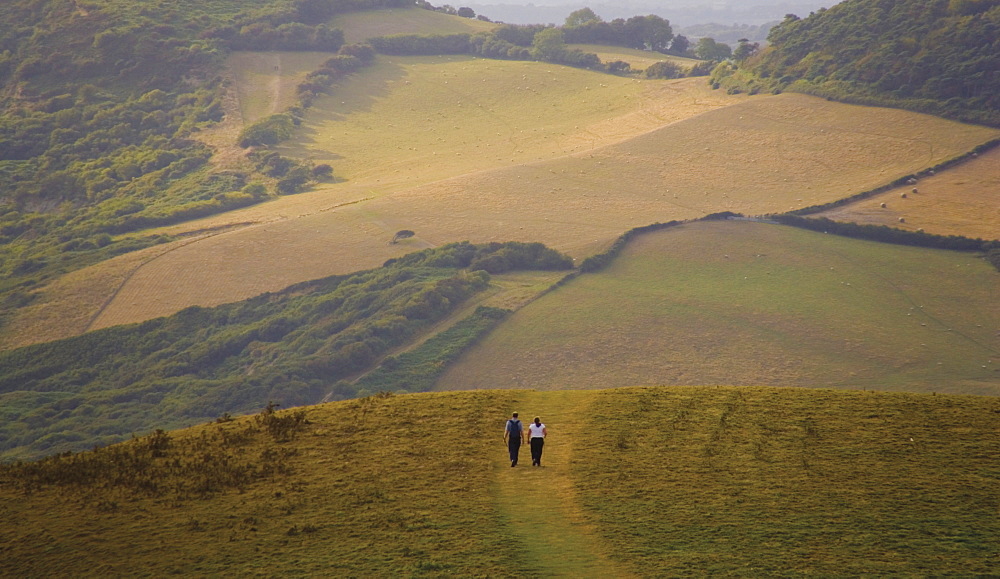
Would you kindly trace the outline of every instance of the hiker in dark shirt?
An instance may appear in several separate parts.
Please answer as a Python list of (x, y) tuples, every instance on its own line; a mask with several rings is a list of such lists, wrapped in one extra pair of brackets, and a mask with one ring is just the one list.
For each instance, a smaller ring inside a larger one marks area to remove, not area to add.
[(511, 467), (516, 467), (518, 460), (518, 456), (520, 447), (524, 438), (524, 430), (521, 422), (518, 418), (518, 413), (514, 412), (506, 424), (504, 434), (504, 439), (507, 444), (511, 463)]

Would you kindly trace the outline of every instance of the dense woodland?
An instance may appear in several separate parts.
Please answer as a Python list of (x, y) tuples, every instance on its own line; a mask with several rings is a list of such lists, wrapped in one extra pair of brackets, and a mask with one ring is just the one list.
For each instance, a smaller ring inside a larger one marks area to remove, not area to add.
[(794, 90), (846, 101), (904, 107), (973, 122), (1000, 126), (1000, 1), (991, 0), (846, 0), (828, 9), (819, 11), (803, 18), (790, 14), (768, 34), (769, 47), (761, 50), (754, 44), (744, 45), (742, 68), (752, 73), (754, 78), (734, 76), (735, 68), (722, 69), (715, 80), (728, 88), (738, 90)]
[[(0, 353), (0, 394), (5, 394), (0, 417), (0, 456), (30, 456), (114, 442), (156, 426), (171, 428), (232, 413), (249, 413), (273, 401), (287, 406), (316, 403), (331, 391), (334, 399), (355, 397), (364, 386), (344, 380), (369, 370), (378, 359), (446, 316), (489, 284), (490, 275), (516, 269), (566, 270), (572, 268), (572, 260), (540, 244), (515, 243), (476, 245), (457, 243), (391, 260), (380, 269), (297, 284), (280, 292), (213, 308), (191, 307), (169, 317), (87, 333), (81, 336)], [(504, 312), (482, 309), (440, 345), (421, 352), (421, 361), (393, 360), (387, 368), (424, 363), (439, 372), (458, 352), (455, 343), (468, 344), (491, 327)], [(375, 391), (389, 388), (385, 379), (368, 382)], [(422, 389), (414, 382), (402, 388), (410, 391)]]

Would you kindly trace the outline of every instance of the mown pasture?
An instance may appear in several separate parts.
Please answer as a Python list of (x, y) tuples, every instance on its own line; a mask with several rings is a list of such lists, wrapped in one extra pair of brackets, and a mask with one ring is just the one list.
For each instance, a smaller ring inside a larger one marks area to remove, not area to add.
[(887, 226), (910, 230), (922, 229), (926, 232), (941, 235), (957, 235), (988, 240), (1000, 239), (1000, 148), (981, 154), (976, 158), (933, 175), (922, 176), (916, 184), (902, 186), (868, 198), (814, 214), (834, 220)]
[[(851, 574), (962, 575), (990, 574), (999, 555), (996, 483), (1000, 474), (993, 459), (998, 401), (992, 397), (762, 388), (680, 387), (574, 391), (489, 391), (371, 397), (216, 423), (148, 437), (108, 449), (26, 465), (0, 466), (0, 513), (10, 524), (0, 527), (6, 569), (16, 576), (131, 575), (137, 567), (152, 575), (277, 574), (381, 576), (626, 576)], [(501, 436), (504, 420), (515, 409), (524, 417), (540, 416), (550, 429), (541, 468), (509, 468)]]
[[(242, 299), (308, 279), (373, 267), (400, 253), (457, 240), (537, 240), (581, 258), (600, 250), (626, 229), (656, 221), (694, 218), (723, 209), (753, 214), (778, 212), (829, 202), (882, 184), (956, 156), (996, 136), (997, 131), (896, 110), (850, 106), (800, 95), (732, 96), (710, 89), (702, 79), (640, 81), (541, 63), (491, 61), (464, 57), (381, 57), (375, 66), (340, 85), (311, 109), (296, 140), (281, 148), (283, 154), (331, 163), (340, 181), (309, 192), (164, 230), (174, 234), (203, 230), (219, 233), (178, 242), (169, 252), (150, 251), (122, 284), (62, 293), (54, 290), (14, 323), (33, 330), (34, 339), (67, 336), (67, 328), (58, 323), (45, 326), (35, 320), (59, 320), (58, 311), (74, 312), (97, 328), (169, 314), (194, 304), (211, 305)], [(418, 235), (402, 244), (386, 245), (394, 232), (406, 228)], [(78, 303), (76, 294), (108, 296), (107, 303)], [(86, 274), (83, 278), (108, 280), (110, 276)], [(214, 229), (235, 224), (253, 224), (228, 230)], [(95, 267), (119, 268), (117, 262)]]
[(597, 54), (602, 63), (617, 61), (629, 62), (632, 72), (639, 72), (644, 71), (651, 65), (658, 62), (670, 62), (678, 65), (683, 70), (689, 70), (700, 61), (693, 59), (649, 51), (633, 49), (623, 47), (586, 44), (569, 44), (568, 48), (581, 50), (584, 52)]
[(681, 385), (724, 384), (856, 388), (1000, 395), (1000, 312), (996, 297), (996, 269), (972, 254), (877, 244), (774, 225), (742, 222), (700, 222), (637, 237), (607, 270), (582, 276), (521, 309), (447, 371), (439, 383), (441, 389), (496, 388), (603, 388), (646, 384)]
[(329, 26), (342, 29), (347, 43), (362, 42), (372, 37), (402, 34), (457, 34), (466, 33), (470, 34), (491, 30), (497, 24), (416, 8), (350, 12), (336, 16)]

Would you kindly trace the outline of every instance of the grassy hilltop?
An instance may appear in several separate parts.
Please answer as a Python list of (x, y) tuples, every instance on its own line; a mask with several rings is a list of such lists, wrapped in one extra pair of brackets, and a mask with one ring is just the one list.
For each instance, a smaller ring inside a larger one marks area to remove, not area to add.
[[(12, 576), (221, 575), (596, 577), (675, 576), (995, 575), (1000, 568), (1000, 471), (996, 465), (1000, 384), (998, 273), (983, 257), (988, 244), (962, 238), (964, 251), (906, 247), (763, 223), (699, 220), (722, 211), (759, 215), (823, 209), (822, 216), (946, 235), (997, 239), (995, 129), (907, 111), (841, 103), (892, 104), (966, 120), (995, 121), (993, 81), (995, 1), (854, 1), (778, 26), (773, 48), (757, 53), (747, 44), (711, 78), (667, 80), (604, 73), (592, 60), (629, 60), (633, 69), (689, 70), (693, 61), (618, 47), (546, 44), (546, 63), (530, 37), (543, 27), (516, 29), (378, 0), (35, 1), (12, 0), (0, 7), (0, 224), (0, 457), (48, 459), (0, 464), (0, 561)], [(542, 468), (509, 468), (500, 435), (510, 411), (543, 418), (551, 431)], [(824, 50), (845, 25), (857, 34), (842, 63)], [(52, 454), (123, 440), (132, 431), (140, 438), (77, 454)], [(376, 41), (380, 53), (350, 43), (398, 33)]]
[[(535, 576), (813, 575), (974, 575), (994, 573), (1000, 563), (997, 488), (1000, 478), (994, 459), (998, 405), (996, 398), (761, 388), (630, 388), (593, 391), (497, 391), (369, 397), (158, 434), (99, 451), (32, 464), (0, 467), (0, 515), (11, 523), (0, 528), (6, 569), (17, 575), (75, 576), (131, 574), (138, 568), (155, 575)], [(541, 468), (508, 466), (501, 438), (503, 419), (514, 408), (527, 418), (539, 414), (551, 430)]]

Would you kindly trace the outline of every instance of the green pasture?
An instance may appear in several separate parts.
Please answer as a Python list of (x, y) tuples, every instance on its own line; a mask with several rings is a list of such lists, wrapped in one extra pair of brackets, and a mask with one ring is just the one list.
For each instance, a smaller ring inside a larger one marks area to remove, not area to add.
[(333, 19), (330, 26), (343, 30), (346, 42), (351, 43), (362, 42), (372, 37), (402, 34), (454, 34), (483, 32), (494, 28), (497, 24), (416, 8), (403, 9), (394, 8), (385, 10), (351, 12), (339, 15)]
[[(765, 388), (677, 387), (570, 391), (484, 391), (371, 397), (219, 422), (139, 439), (105, 450), (29, 464), (0, 466), (0, 516), (15, 523), (0, 526), (6, 572), (13, 576), (131, 575), (139, 568), (149, 575), (276, 575), (387, 577), (511, 577), (796, 576), (984, 576), (1000, 563), (995, 417), (1000, 405), (994, 397)], [(518, 468), (510, 468), (502, 438), (503, 423), (513, 410), (527, 420), (538, 415), (549, 429), (541, 467), (532, 467), (525, 448)]]
[(617, 61), (624, 61), (630, 64), (633, 71), (644, 70), (654, 63), (666, 61), (674, 63), (686, 70), (690, 69), (700, 61), (694, 59), (648, 51), (615, 46), (584, 44), (570, 44), (568, 48), (581, 50), (588, 53), (594, 53), (599, 57), (602, 63)]
[(823, 387), (984, 394), (1000, 394), (1000, 344), (995, 332), (1000, 322), (996, 270), (977, 255), (859, 241), (773, 225), (741, 222), (696, 223), (638, 237), (612, 265), (600, 273), (584, 275), (522, 309), (447, 372), (438, 385), (445, 389), (490, 388), (600, 388), (637, 385), (725, 384)]

